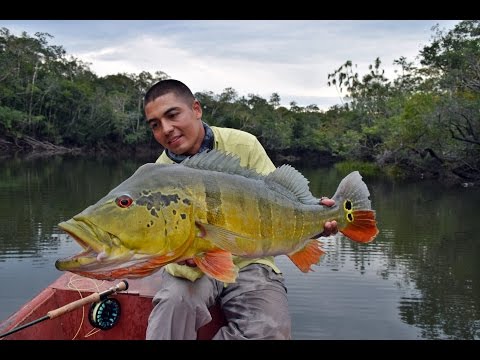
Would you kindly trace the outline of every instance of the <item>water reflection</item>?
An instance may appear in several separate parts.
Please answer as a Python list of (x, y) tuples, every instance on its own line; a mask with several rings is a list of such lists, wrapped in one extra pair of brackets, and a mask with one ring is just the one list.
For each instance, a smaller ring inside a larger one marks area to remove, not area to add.
[[(380, 234), (371, 244), (358, 244), (340, 236), (325, 239), (325, 247), (328, 252), (313, 272), (304, 275), (284, 256), (278, 258), (277, 263), (285, 273), (292, 316), (294, 339), (480, 339), (480, 267), (476, 260), (480, 255), (479, 222), (476, 215), (476, 206), (480, 200), (480, 189), (443, 189), (434, 184), (405, 184), (366, 178), (377, 215)], [(55, 260), (78, 251), (80, 246), (56, 227), (58, 223), (71, 217), (96, 201), (150, 159), (136, 159), (122, 160), (61, 156), (44, 159), (27, 160), (17, 159), (2, 160), (0, 168), (0, 285), (4, 290), (0, 296), (0, 319), (4, 319), (56, 278), (60, 274), (54, 267)], [(317, 196), (332, 196), (343, 175), (332, 169), (311, 169), (298, 167), (310, 181), (312, 192)]]
[[(390, 265), (385, 269), (388, 274), (400, 263), (404, 264), (401, 276), (403, 288), (408, 290), (413, 282), (415, 286), (414, 291), (406, 291), (399, 303), (399, 311), (402, 321), (420, 327), (422, 337), (432, 339), (442, 338), (457, 339), (480, 339), (479, 321), (480, 317), (480, 268), (477, 260), (480, 255), (480, 242), (478, 236), (480, 225), (475, 214), (480, 195), (479, 191), (467, 191), (462, 188), (448, 190), (439, 188), (433, 184), (422, 183), (405, 186), (394, 186), (390, 184), (376, 184), (373, 189), (377, 200), (375, 204), (381, 216), (381, 224), (388, 225), (396, 235), (390, 240), (391, 250), (385, 253)], [(393, 206), (396, 211), (388, 211)]]
[[(131, 175), (142, 161), (124, 160), (120, 165), (113, 159), (93, 159), (74, 157), (57, 157), (24, 161), (20, 159), (3, 160), (0, 170), (0, 232), (0, 254), (14, 253), (18, 258), (27, 257), (41, 257), (45, 249), (52, 251), (57, 251), (59, 247), (58, 237), (51, 237), (59, 222), (67, 219), (79, 212), (94, 201), (104, 195), (121, 181)], [(5, 258), (1, 256), (0, 261)]]

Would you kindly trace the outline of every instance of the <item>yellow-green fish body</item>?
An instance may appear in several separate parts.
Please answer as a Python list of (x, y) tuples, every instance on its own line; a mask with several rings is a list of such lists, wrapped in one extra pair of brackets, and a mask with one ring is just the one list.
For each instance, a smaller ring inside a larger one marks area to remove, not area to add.
[(56, 262), (57, 268), (100, 279), (147, 276), (166, 264), (192, 258), (205, 273), (221, 281), (234, 282), (238, 272), (232, 261), (232, 254), (252, 258), (285, 254), (303, 271), (309, 271), (312, 264), (317, 264), (323, 252), (316, 237), (322, 232), (325, 221), (336, 220), (340, 231), (355, 241), (366, 242), (373, 240), (378, 231), (367, 188), (358, 172), (354, 172), (343, 179), (332, 199), (337, 203), (331, 207), (322, 206), (309, 190), (307, 179), (291, 166), (283, 165), (267, 176), (242, 167), (237, 157), (216, 151), (209, 151), (189, 158), (180, 164), (146, 164), (94, 205), (58, 226), (73, 236), (85, 249), (84, 253)]

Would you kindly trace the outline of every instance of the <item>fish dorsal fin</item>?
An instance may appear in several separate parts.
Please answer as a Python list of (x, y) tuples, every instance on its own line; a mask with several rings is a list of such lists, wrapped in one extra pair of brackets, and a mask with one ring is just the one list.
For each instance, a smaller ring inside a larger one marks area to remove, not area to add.
[(233, 154), (213, 149), (212, 150), (199, 153), (185, 159), (181, 164), (188, 167), (197, 169), (215, 171), (237, 175), (255, 179), (264, 180), (268, 183), (280, 185), (284, 189), (283, 193), (290, 198), (298, 200), (305, 204), (319, 204), (319, 200), (314, 197), (309, 190), (308, 181), (298, 170), (287, 164), (281, 166), (271, 173), (266, 176), (258, 173), (254, 170), (241, 166), (239, 157)]
[(251, 169), (241, 166), (239, 157), (216, 149), (199, 153), (187, 158), (180, 163), (183, 165), (192, 168), (204, 170), (208, 170), (244, 176), (249, 178), (260, 179), (264, 179), (264, 176)]
[(265, 181), (268, 183), (275, 183), (282, 186), (288, 192), (282, 192), (288, 197), (299, 200), (301, 203), (309, 205), (318, 205), (320, 201), (311, 194), (309, 187), (309, 181), (297, 170), (290, 165), (284, 164), (271, 173), (266, 176)]

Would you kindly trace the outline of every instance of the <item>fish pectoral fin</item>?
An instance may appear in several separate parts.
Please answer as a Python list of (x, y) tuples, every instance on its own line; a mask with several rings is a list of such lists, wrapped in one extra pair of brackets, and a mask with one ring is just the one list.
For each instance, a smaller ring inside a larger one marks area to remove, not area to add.
[(234, 283), (238, 275), (238, 267), (233, 262), (232, 255), (230, 252), (220, 249), (218, 249), (195, 255), (193, 259), (197, 266), (206, 274), (220, 281), (227, 283)]
[(287, 254), (290, 259), (302, 272), (306, 273), (310, 271), (314, 271), (309, 267), (314, 264), (318, 264), (322, 255), (326, 253), (321, 247), (320, 241), (316, 239), (312, 239), (301, 249), (293, 253)]
[(375, 210), (354, 210), (352, 214), (353, 219), (345, 228), (339, 229), (340, 232), (349, 238), (355, 241), (363, 243), (367, 243), (373, 240), (379, 232), (379, 231), (376, 225), (375, 214)]
[[(218, 247), (238, 256), (255, 257), (254, 251), (256, 242), (255, 239), (248, 238), (241, 235), (219, 227), (213, 225), (196, 222), (196, 225), (199, 230), (197, 236), (210, 241)], [(247, 251), (251, 248), (252, 252)]]

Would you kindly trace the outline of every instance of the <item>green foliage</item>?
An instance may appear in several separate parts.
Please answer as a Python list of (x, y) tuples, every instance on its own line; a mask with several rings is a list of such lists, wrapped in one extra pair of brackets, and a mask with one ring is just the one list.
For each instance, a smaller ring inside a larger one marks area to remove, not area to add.
[(344, 174), (345, 175), (353, 171), (359, 171), (362, 176), (369, 177), (379, 176), (382, 172), (378, 165), (369, 162), (353, 161), (343, 161), (335, 164), (334, 167), (338, 170), (340, 174)]
[(21, 135), (24, 122), (27, 116), (24, 112), (13, 109), (6, 107), (0, 106), (0, 128), (4, 134), (11, 136), (15, 138), (19, 137)]
[(424, 47), (420, 54), (422, 58), (421, 63), (435, 69), (439, 70), (441, 75), (442, 86), (446, 88), (467, 88), (478, 91), (480, 90), (480, 20), (461, 21), (451, 30), (447, 32), (440, 30), (437, 25), (434, 29), (436, 32), (434, 39), (430, 45)]
[[(242, 129), (256, 135), (269, 152), (328, 152), (349, 162), (339, 167), (361, 167), (366, 172), (377, 173), (378, 168), (396, 177), (424, 176), (461, 181), (480, 181), (480, 55), (480, 20), (460, 22), (449, 32), (436, 30), (434, 38), (420, 53), (422, 67), (418, 67), (403, 56), (392, 62), (398, 68), (395, 79), (388, 79), (378, 57), (365, 69), (360, 69), (350, 59), (328, 75), (328, 85), (337, 88), (342, 105), (335, 105), (324, 113), (314, 104), (303, 107), (292, 101), (289, 108), (280, 106), (280, 96), (275, 92), (267, 100), (255, 94), (240, 97), (234, 88), (225, 88), (222, 93), (204, 92), (194, 94), (202, 105), (204, 121), (212, 125)], [(143, 111), (143, 95), (152, 84), (169, 76), (163, 72), (131, 74), (124, 73), (99, 77), (90, 71), (88, 65), (77, 59), (68, 56), (61, 46), (50, 45), (51, 35), (45, 33), (13, 35), (5, 28), (0, 28), (0, 132), (14, 139), (26, 136), (68, 146), (99, 148), (106, 146), (135, 146), (148, 143), (153, 138), (145, 123)], [(365, 167), (366, 162), (372, 164), (372, 168)]]

